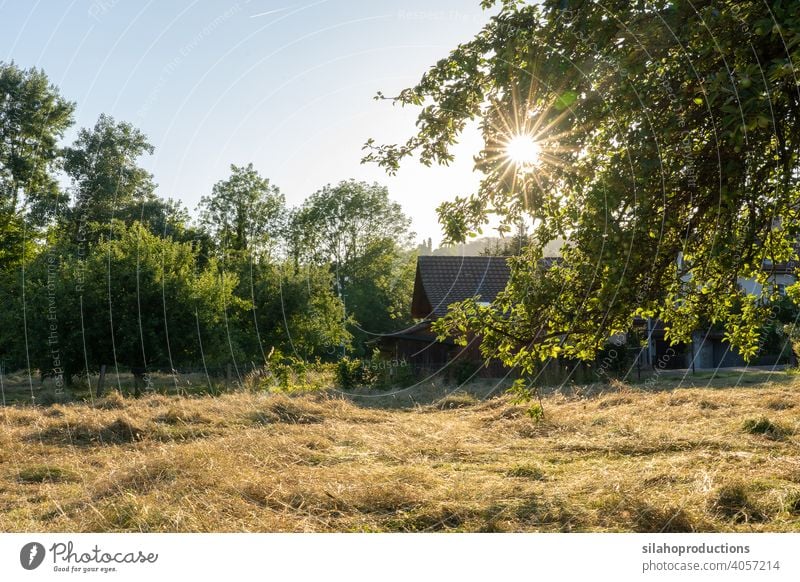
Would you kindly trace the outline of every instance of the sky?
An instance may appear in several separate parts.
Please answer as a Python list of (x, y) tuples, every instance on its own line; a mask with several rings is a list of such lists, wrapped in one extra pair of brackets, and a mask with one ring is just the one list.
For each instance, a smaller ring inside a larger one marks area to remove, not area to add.
[(403, 141), (413, 134), (416, 110), (373, 99), (378, 91), (390, 96), (418, 81), (423, 72), (461, 42), (471, 39), (489, 18), (478, 0), (168, 0), (0, 0), (0, 60), (43, 69), (65, 98), (76, 102), (75, 125), (64, 138), (70, 144), (80, 127), (91, 127), (102, 112), (131, 123), (147, 134), (156, 151), (141, 164), (154, 174), (160, 196), (180, 199), (192, 211), (202, 196), (209, 194), (214, 183), (229, 176), (229, 164), (252, 164), (283, 192), (292, 207), (325, 185), (352, 178), (383, 183), (411, 218), (419, 240), (442, 237), (434, 209), (440, 202), (474, 192), (480, 177), (471, 170), (480, 142), (476, 129), (470, 130), (455, 150), (456, 161), (448, 167), (427, 168), (410, 159), (393, 178), (375, 165), (361, 165), (362, 146), (370, 136), (381, 144)]

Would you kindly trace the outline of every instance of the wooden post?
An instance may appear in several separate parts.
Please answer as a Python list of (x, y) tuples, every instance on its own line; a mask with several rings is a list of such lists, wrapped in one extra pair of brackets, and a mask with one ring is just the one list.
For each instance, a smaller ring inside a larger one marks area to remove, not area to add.
[(102, 364), (100, 367), (99, 377), (95, 396), (99, 398), (102, 396), (104, 389), (104, 385), (106, 370), (106, 365)]
[(143, 378), (147, 371), (145, 367), (132, 367), (131, 369), (134, 379), (134, 396), (137, 398), (141, 396), (141, 382)]

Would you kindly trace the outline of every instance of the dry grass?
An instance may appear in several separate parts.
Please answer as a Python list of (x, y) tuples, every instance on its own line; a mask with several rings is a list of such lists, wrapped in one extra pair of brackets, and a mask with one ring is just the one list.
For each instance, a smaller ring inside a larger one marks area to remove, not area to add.
[(334, 394), (314, 393), (296, 397), (243, 392), (215, 397), (186, 398), (153, 394), (137, 401), (112, 394), (93, 406), (78, 403), (0, 409), (0, 531), (666, 531), (800, 531), (800, 415), (795, 407), (800, 381), (776, 375), (771, 382), (738, 387), (644, 391), (620, 383), (611, 388), (572, 389), (570, 395), (552, 394), (544, 398), (545, 421), (535, 424), (505, 397), (481, 398), (493, 391), (489, 385), (449, 395), (440, 387), (428, 385), (396, 394), (347, 398)]

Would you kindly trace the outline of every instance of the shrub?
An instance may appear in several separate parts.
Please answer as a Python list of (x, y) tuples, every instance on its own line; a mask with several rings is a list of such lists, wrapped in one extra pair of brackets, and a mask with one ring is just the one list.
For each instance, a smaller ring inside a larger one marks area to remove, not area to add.
[(389, 388), (405, 388), (413, 385), (418, 381), (411, 366), (404, 360), (389, 361), (389, 365), (381, 370), (379, 384), (384, 387)]
[(267, 365), (255, 368), (245, 375), (242, 384), (243, 389), (250, 392), (261, 391), (296, 391), (326, 389), (331, 387), (333, 379), (335, 366), (333, 364), (318, 362), (308, 362), (293, 356), (287, 356), (276, 350), (272, 350), (269, 355)]
[(474, 379), (478, 372), (482, 366), (478, 363), (467, 360), (462, 360), (454, 363), (452, 370), (453, 378), (458, 385), (462, 385)]
[(347, 389), (364, 386), (372, 386), (378, 381), (378, 375), (374, 369), (362, 360), (345, 356), (338, 363), (336, 369), (336, 380), (337, 386), (343, 389)]

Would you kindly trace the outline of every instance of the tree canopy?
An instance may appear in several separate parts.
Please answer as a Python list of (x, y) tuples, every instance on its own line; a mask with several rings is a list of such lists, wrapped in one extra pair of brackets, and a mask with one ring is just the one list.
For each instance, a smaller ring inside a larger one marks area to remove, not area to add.
[[(147, 136), (135, 126), (102, 113), (93, 126), (79, 130), (72, 144), (61, 148), (59, 141), (72, 122), (73, 104), (63, 99), (41, 70), (23, 70), (12, 64), (0, 64), (0, 302), (5, 308), (0, 314), (0, 371), (24, 369), (55, 377), (56, 386), (70, 385), (75, 377), (95, 374), (104, 366), (112, 372), (127, 368), (140, 378), (148, 371), (200, 370), (215, 374), (232, 369), (240, 379), (247, 370), (283, 362), (332, 360), (352, 351), (365, 352), (363, 325), (377, 333), (401, 327), (412, 282), (409, 222), (384, 187), (351, 181), (325, 188), (293, 214), (279, 190), (251, 164), (230, 167), (230, 176), (216, 183), (209, 196), (201, 198), (196, 221), (179, 201), (159, 197), (153, 177), (142, 165), (142, 159), (155, 151)], [(346, 313), (344, 300), (348, 295), (351, 306)]]
[(103, 114), (99, 118), (94, 127), (81, 129), (75, 143), (64, 150), (64, 169), (72, 181), (74, 202), (70, 212), (75, 222), (107, 222), (130, 213), (131, 207), (153, 198), (155, 187), (151, 174), (138, 165), (139, 158), (146, 154), (153, 154), (154, 148), (142, 132), (127, 122), (117, 122), (113, 117)]
[(353, 329), (357, 345), (363, 352), (364, 342), (380, 334), (398, 330), (408, 321), (409, 304), (412, 291), (415, 255), (408, 251), (411, 245), (410, 221), (399, 204), (390, 200), (387, 187), (350, 180), (334, 185), (329, 185), (310, 196), (292, 216), (289, 239), (290, 251), (297, 261), (304, 260), (317, 265), (329, 264), (333, 273), (339, 297), (343, 300), (347, 313), (353, 317)]
[[(510, 0), (481, 3), (499, 11), (474, 39), (459, 46), (424, 74), (419, 83), (392, 98), (399, 105), (421, 107), (416, 134), (403, 144), (366, 144), (366, 158), (395, 173), (404, 159), (416, 154), (424, 164), (450, 163), (452, 146), (469, 123), (478, 123), (484, 140), (475, 166), (484, 176), (478, 192), (441, 205), (439, 212), (444, 231), (451, 240), (461, 241), (497, 215), (505, 232), (522, 219), (533, 226), (532, 242), (525, 253), (512, 261), (512, 277), (506, 290), (490, 307), (467, 301), (440, 324), (439, 331), (461, 335), (468, 329), (483, 334), (485, 354), (531, 370), (539, 360), (558, 355), (590, 359), (612, 334), (628, 329), (636, 315), (665, 320), (671, 340), (687, 340), (691, 331), (706, 323), (724, 324), (729, 342), (746, 357), (754, 355), (768, 310), (763, 298), (746, 294), (737, 281), (751, 276), (770, 289), (765, 266), (796, 259), (800, 131), (800, 2), (722, 1), (715, 2), (546, 0), (537, 5)], [(538, 265), (545, 245), (560, 236), (567, 240), (562, 263), (544, 272)]]
[(59, 159), (58, 141), (72, 122), (74, 104), (64, 99), (55, 86), (50, 83), (44, 72), (36, 69), (22, 70), (13, 63), (0, 63), (0, 238), (5, 247), (7, 234), (6, 227), (14, 228), (15, 220), (26, 206), (27, 213), (35, 224), (40, 224), (55, 213), (66, 200), (59, 188), (53, 173)]
[[(66, 203), (67, 197), (59, 187), (55, 174), (61, 163), (58, 141), (72, 122), (74, 104), (64, 99), (42, 70), (33, 69), (24, 70), (12, 63), (0, 63), (0, 297), (6, 312), (2, 315), (4, 320), (18, 314), (7, 308), (13, 303), (11, 291), (17, 279), (17, 270), (38, 253), (34, 238), (35, 231), (58, 213)], [(14, 354), (13, 361), (22, 362), (22, 346), (7, 335), (0, 340), (0, 354), (7, 355)], [(12, 328), (5, 326), (6, 332)]]
[(276, 186), (270, 184), (269, 180), (260, 176), (251, 163), (243, 167), (231, 165), (231, 177), (215, 184), (211, 195), (202, 199), (200, 204), (201, 224), (218, 240), (221, 251), (243, 251), (258, 252), (269, 250), (282, 235), (285, 219), (285, 199)]

